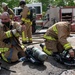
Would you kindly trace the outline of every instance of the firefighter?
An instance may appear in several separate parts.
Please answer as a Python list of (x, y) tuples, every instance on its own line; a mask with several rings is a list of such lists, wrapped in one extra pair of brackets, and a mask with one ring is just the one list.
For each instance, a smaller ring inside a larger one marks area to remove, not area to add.
[(25, 37), (22, 41), (24, 44), (31, 43), (32, 43), (32, 25), (31, 27), (32, 23), (30, 20), (30, 15), (29, 17), (30, 13), (29, 9), (26, 5), (26, 2), (24, 1), (20, 1), (20, 3), (19, 4), (21, 8), (22, 6), (23, 11), (22, 9), (21, 16), (21, 24), (26, 26), (25, 33), (26, 34), (23, 33), (24, 38)]
[(11, 19), (14, 20), (14, 17), (15, 15), (12, 9), (8, 7), (8, 4), (4, 2), (2, 2), (3, 13), (4, 12), (8, 12), (10, 16)]
[(1, 21), (2, 23), (0, 25), (0, 50), (1, 56), (3, 59), (4, 60), (7, 62), (12, 63), (10, 62), (15, 62), (19, 60), (19, 57), (25, 57), (24, 49), (22, 48), (19, 41), (19, 36), (23, 33), (21, 32), (25, 30), (25, 29), (24, 25), (23, 28), (19, 23), (15, 22), (10, 19), (10, 16), (8, 12), (3, 12), (1, 16)]
[(50, 27), (48, 29), (44, 35), (45, 42), (45, 46), (43, 47), (43, 51), (49, 55), (53, 55), (51, 54), (59, 52), (60, 54), (63, 50), (67, 50), (72, 58), (73, 56), (74, 58), (74, 51), (71, 45), (67, 40), (67, 38), (70, 34), (71, 31), (75, 31), (74, 25), (73, 25), (66, 21), (62, 22), (60, 22), (56, 23)]

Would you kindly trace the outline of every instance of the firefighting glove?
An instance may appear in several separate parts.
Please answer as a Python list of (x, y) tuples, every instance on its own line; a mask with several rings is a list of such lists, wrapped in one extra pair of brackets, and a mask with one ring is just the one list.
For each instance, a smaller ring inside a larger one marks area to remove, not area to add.
[(19, 32), (21, 32), (21, 28), (23, 27), (20, 26), (16, 28), (17, 32), (21, 33)]
[(10, 31), (15, 35), (17, 32), (17, 31), (18, 30), (14, 29)]
[(74, 50), (72, 49), (69, 50), (70, 57), (74, 58)]
[(16, 34), (16, 32), (19, 32), (20, 34), (21, 30), (21, 26), (17, 27), (16, 29), (10, 30), (14, 33), (12, 34)]

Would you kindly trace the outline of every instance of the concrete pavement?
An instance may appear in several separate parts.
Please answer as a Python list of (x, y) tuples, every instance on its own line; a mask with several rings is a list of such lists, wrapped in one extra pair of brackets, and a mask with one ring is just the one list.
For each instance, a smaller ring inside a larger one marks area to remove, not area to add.
[[(3, 69), (0, 71), (0, 75), (69, 75), (68, 72), (66, 73), (68, 74), (64, 74), (63, 72), (69, 70), (66, 66), (57, 62), (52, 58), (54, 57), (49, 56), (48, 58), (44, 63), (44, 65), (39, 66), (41, 65), (35, 65), (29, 62), (21, 62), (10, 64), (7, 63), (1, 60), (2, 64), (3, 62), (2, 66), (7, 67), (5, 68), (9, 69), (13, 71), (16, 71), (16, 73), (10, 72), (12, 71), (7, 71)], [(35, 34), (37, 35), (33, 35), (33, 44), (31, 45), (27, 45), (27, 47), (30, 47), (35, 46), (39, 48), (40, 50), (41, 48), (39, 45), (39, 43), (44, 43), (44, 39), (42, 38), (43, 36), (43, 34)], [(72, 36), (74, 37), (69, 37), (67, 40), (70, 42), (74, 49), (75, 47), (75, 35)], [(75, 68), (71, 68), (70, 70), (74, 71), (75, 69)], [(75, 75), (75, 74), (73, 74), (71, 73), (70, 75)]]

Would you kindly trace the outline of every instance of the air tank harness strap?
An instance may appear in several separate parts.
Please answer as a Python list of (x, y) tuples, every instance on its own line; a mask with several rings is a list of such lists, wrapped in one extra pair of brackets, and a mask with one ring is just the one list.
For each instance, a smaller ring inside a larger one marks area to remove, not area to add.
[(8, 57), (7, 58), (8, 62), (11, 62), (11, 60), (13, 52), (13, 47), (17, 45), (15, 41), (13, 40), (12, 39), (12, 44), (10, 49), (10, 53)]

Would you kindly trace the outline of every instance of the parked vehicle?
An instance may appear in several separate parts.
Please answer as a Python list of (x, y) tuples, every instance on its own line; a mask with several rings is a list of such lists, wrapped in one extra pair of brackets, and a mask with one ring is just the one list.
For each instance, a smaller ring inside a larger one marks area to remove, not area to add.
[(45, 27), (49, 27), (53, 25), (55, 23), (59, 21), (68, 21), (72, 23), (75, 22), (75, 7), (73, 6), (59, 7), (50, 6), (46, 12), (44, 21), (43, 22), (43, 26)]
[(36, 18), (36, 26), (43, 26), (42, 13), (42, 3), (33, 3), (31, 4), (25, 4), (30, 8), (35, 8)]

